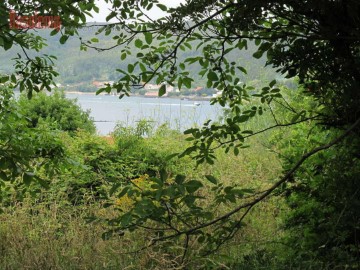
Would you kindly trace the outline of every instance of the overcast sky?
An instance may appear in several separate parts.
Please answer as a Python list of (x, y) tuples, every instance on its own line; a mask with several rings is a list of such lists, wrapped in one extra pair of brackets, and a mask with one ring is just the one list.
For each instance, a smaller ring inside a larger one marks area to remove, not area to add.
[[(106, 22), (105, 18), (109, 13), (109, 9), (112, 5), (105, 3), (105, 1), (103, 0), (97, 0), (96, 3), (100, 10), (98, 14), (97, 13), (93, 13), (93, 18), (89, 17), (87, 17), (87, 21), (90, 22)], [(178, 5), (182, 2), (183, 4), (186, 0), (160, 0), (159, 2), (169, 7), (174, 7)], [(149, 11), (148, 15), (155, 19), (160, 17), (165, 14), (161, 10), (156, 7), (155, 7), (150, 11)]]

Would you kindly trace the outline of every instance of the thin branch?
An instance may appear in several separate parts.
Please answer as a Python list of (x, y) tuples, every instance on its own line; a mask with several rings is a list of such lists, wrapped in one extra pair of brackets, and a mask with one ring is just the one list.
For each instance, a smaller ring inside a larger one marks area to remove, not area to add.
[(293, 167), (277, 182), (262, 195), (250, 202), (240, 205), (229, 212), (209, 222), (200, 225), (185, 231), (182, 231), (178, 233), (166, 236), (153, 239), (151, 243), (155, 243), (159, 241), (163, 241), (169, 239), (185, 234), (189, 235), (199, 230), (210, 226), (227, 219), (237, 213), (241, 210), (247, 208), (251, 208), (263, 200), (273, 192), (273, 191), (284, 183), (288, 181), (291, 177), (308, 158), (312, 156), (321, 151), (328, 149), (342, 141), (345, 138), (360, 124), (360, 118), (355, 123), (348, 128), (344, 133), (327, 144), (317, 147), (303, 155)]
[(268, 104), (268, 106), (272, 115), (273, 118), (276, 124), (278, 125), (279, 123), (273, 111), (273, 109), (272, 109), (270, 104)]
[[(271, 126), (259, 131), (253, 133), (243, 137), (243, 139), (247, 139), (248, 138), (270, 130), (275, 128), (282, 127), (287, 127), (311, 120), (317, 120), (317, 116), (313, 116), (315, 117), (306, 118), (296, 122), (287, 123), (283, 124), (278, 124)], [(230, 141), (220, 142), (219, 145), (211, 149), (214, 150), (215, 150), (227, 144), (232, 143), (235, 141), (233, 140), (228, 140)]]
[(189, 240), (189, 236), (188, 234), (184, 235), (186, 236), (185, 241), (184, 247), (184, 251), (182, 256), (181, 263), (184, 263), (184, 261), (186, 257), (187, 252), (188, 250), (189, 242), (190, 238)]

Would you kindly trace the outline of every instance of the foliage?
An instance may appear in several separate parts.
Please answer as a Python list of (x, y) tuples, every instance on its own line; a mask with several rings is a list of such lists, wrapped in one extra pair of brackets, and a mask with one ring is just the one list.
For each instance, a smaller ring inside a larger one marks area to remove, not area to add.
[[(189, 71), (192, 66), (198, 66), (198, 75), (204, 78), (207, 88), (216, 88), (222, 91), (222, 95), (211, 102), (228, 108), (230, 112), (223, 123), (208, 121), (200, 128), (186, 130), (192, 145), (179, 156), (191, 155), (200, 163), (214, 164), (216, 149), (223, 148), (226, 152), (233, 151), (236, 156), (245, 148), (250, 137), (278, 128), (295, 126), (307, 122), (314, 131), (317, 125), (322, 125), (330, 135), (326, 138), (321, 137), (312, 145), (298, 145), (290, 159), (291, 163), (284, 165), (284, 173), (269, 189), (259, 193), (252, 201), (240, 203), (231, 194), (227, 199), (238, 205), (220, 218), (213, 217), (198, 224), (192, 224), (187, 228), (174, 228), (174, 234), (165, 239), (201, 233), (203, 228), (214, 225), (230, 231), (229, 238), (250, 210), (274, 191), (293, 179), (304, 163), (317, 158), (324, 151), (341, 143), (349, 150), (353, 147), (345, 137), (352, 137), (351, 141), (358, 138), (359, 108), (360, 63), (359, 44), (359, 20), (360, 4), (354, 1), (257, 1), (203, 1), (193, 0), (174, 8), (169, 8), (156, 1), (142, 1), (133, 6), (134, 1), (112, 2), (113, 8), (106, 20), (117, 17), (120, 23), (105, 25), (99, 32), (111, 33), (117, 26), (124, 34), (113, 36), (118, 44), (126, 44), (121, 53), (123, 60), (131, 54), (128, 44), (132, 43), (142, 51), (136, 54), (137, 60), (119, 71), (121, 77), (116, 83), (98, 91), (110, 92), (113, 88), (122, 96), (128, 95), (133, 87), (139, 87), (148, 82), (165, 83), (180, 88), (191, 88), (194, 84), (194, 77)], [(266, 64), (274, 67), (287, 78), (297, 77), (304, 90), (301, 95), (310, 97), (318, 106), (309, 108), (293, 107), (291, 103), (292, 95), (285, 97), (283, 88), (276, 87), (276, 79), (261, 87), (254, 87), (240, 80), (240, 74), (247, 72), (240, 62), (232, 60), (230, 53), (247, 48), (253, 41), (258, 48), (252, 55), (258, 59), (266, 55)], [(119, 218), (120, 225), (125, 222), (130, 229), (148, 219), (165, 218), (159, 222), (165, 222), (166, 211), (163, 207), (148, 205), (149, 211), (142, 215), (136, 207)], [(163, 192), (176, 202), (187, 197), (186, 193), (179, 195), (187, 182), (178, 183), (170, 193), (161, 179), (153, 180), (157, 190), (145, 194), (144, 202), (160, 199)], [(266, 128), (256, 130), (246, 128), (247, 124), (264, 115), (273, 117)], [(146, 12), (156, 6), (169, 15), (151, 21)], [(195, 48), (201, 54), (183, 59), (179, 57), (180, 51), (190, 51)], [(207, 213), (195, 203), (188, 208), (184, 213), (198, 210)], [(213, 233), (215, 243), (220, 246), (224, 236)], [(234, 224), (230, 217), (245, 210)], [(276, 114), (283, 107), (286, 115), (285, 119)], [(315, 193), (315, 186), (310, 186), (305, 195)], [(295, 131), (294, 138), (288, 138), (287, 144), (299, 136)], [(352, 208), (346, 208), (350, 216), (355, 214)], [(333, 196), (338, 197), (337, 190), (330, 189)], [(128, 192), (138, 195), (138, 191), (129, 188)], [(159, 96), (165, 94), (164, 89), (159, 89)], [(319, 174), (326, 178), (327, 169)], [(333, 228), (337, 224), (331, 223), (326, 229)], [(342, 17), (340, 22), (334, 21), (334, 17)], [(320, 194), (316, 200), (324, 201)], [(320, 164), (328, 161), (320, 158)], [(170, 202), (171, 209), (177, 207)], [(215, 196), (220, 196), (221, 192), (217, 191)], [(347, 131), (339, 134), (339, 129)], [(355, 225), (349, 221), (350, 228)], [(161, 236), (153, 239), (163, 240)], [(311, 217), (306, 222), (311, 223)], [(327, 215), (325, 208), (323, 214)]]
[(169, 160), (169, 156), (174, 153), (174, 148), (185, 149), (185, 147), (179, 145), (179, 143), (163, 139), (168, 136), (179, 137), (182, 141), (181, 134), (171, 130), (165, 125), (159, 127), (158, 129), (154, 130), (154, 121), (144, 119), (137, 122), (135, 126), (126, 126), (121, 123), (118, 124), (113, 133), (114, 139), (117, 146), (118, 154), (122, 156), (123, 160), (127, 162), (133, 168), (134, 172), (137, 171), (133, 176), (138, 176), (146, 173), (151, 176), (157, 176), (162, 169), (171, 169), (172, 173), (180, 172), (179, 167), (184, 163), (190, 161), (181, 161)]
[[(117, 54), (121, 55), (121, 49), (120, 47), (94, 54), (90, 52), (79, 52), (79, 41), (75, 38), (69, 38), (64, 45), (59, 44), (59, 39), (58, 35), (50, 36), (50, 30), (43, 29), (35, 33), (44, 39), (47, 46), (43, 46), (41, 53), (49, 55), (53, 55), (57, 58), (53, 60), (58, 76), (54, 78), (57, 84), (61, 83), (66, 90), (73, 89), (74, 91), (89, 92), (96, 92), (97, 88), (91, 84), (94, 80), (103, 81), (113, 81), (117, 80), (122, 76), (115, 70), (120, 68), (125, 69), (127, 65), (136, 61), (136, 52), (140, 50), (133, 44), (129, 44), (132, 55), (128, 55), (125, 60), (118, 57), (113, 56)], [(264, 68), (264, 59), (260, 59), (255, 62), (247, 52), (238, 52), (231, 55), (232, 58), (240, 60), (247, 68), (247, 76), (240, 79), (243, 81), (252, 81), (261, 78), (264, 80), (270, 80), (276, 75), (275, 70), (269, 67)], [(2, 60), (0, 72), (9, 74), (14, 72), (13, 61), (13, 57), (18, 53), (25, 57), (21, 48), (13, 47), (7, 51), (0, 51), (0, 56)], [(86, 25), (77, 29), (82, 40), (91, 40), (100, 27), (88, 22)], [(113, 47), (115, 41), (109, 36), (102, 34), (97, 37), (103, 47)], [(199, 67), (194, 66), (191, 70), (195, 77), (197, 83), (193, 88), (197, 86), (203, 86), (207, 85), (202, 76), (196, 75), (199, 71)], [(184, 52), (178, 56), (183, 60), (190, 55), (197, 55), (197, 52)], [(30, 51), (27, 53), (31, 57), (35, 54)]]
[(58, 269), (123, 269), (131, 265), (140, 266), (136, 269), (141, 269), (141, 264), (146, 264), (147, 254), (135, 257), (129, 254), (123, 254), (130, 244), (135, 245), (138, 240), (135, 238), (124, 241), (120, 236), (104, 241), (99, 236), (103, 231), (103, 224), (88, 224), (86, 218), (91, 215), (104, 215), (104, 210), (100, 204), (93, 204), (89, 201), (81, 207), (77, 207), (66, 205), (60, 200), (50, 202), (33, 202), (26, 199), (22, 204), (18, 204), (13, 208), (7, 208), (0, 218), (0, 236), (2, 240), (0, 244), (0, 269)]
[[(26, 92), (30, 98), (33, 92), (38, 92), (44, 89), (50, 90), (52, 85), (54, 85), (54, 79), (58, 74), (53, 65), (57, 57), (47, 54), (41, 54), (40, 51), (46, 45), (44, 38), (38, 35), (36, 31), (29, 29), (14, 29), (8, 21), (9, 16), (11, 9), (18, 14), (32, 16), (34, 16), (36, 12), (38, 16), (60, 16), (61, 26), (61, 31), (62, 35), (59, 40), (63, 45), (69, 37), (78, 33), (77, 27), (82, 26), (86, 21), (86, 15), (91, 15), (90, 11), (100, 11), (93, 1), (82, 2), (69, 0), (63, 1), (48, 1), (46, 0), (34, 2), (26, 2), (19, 0), (12, 0), (10, 1), (3, 1), (0, 5), (0, 15), (2, 22), (0, 28), (0, 46), (6, 51), (13, 47), (18, 46), (21, 53), (17, 53), (14, 59), (15, 63), (15, 72), (12, 74), (1, 74), (0, 83), (11, 82), (14, 86), (18, 86), (21, 92)], [(59, 29), (52, 29), (51, 35), (56, 35)], [(31, 51), (36, 55), (30, 55)]]
[[(12, 89), (4, 88), (0, 88), (1, 93), (0, 110), (0, 117), (1, 121), (0, 128), (0, 184), (1, 192), (0, 199), (5, 199), (7, 195), (13, 193), (11, 186), (17, 186), (18, 192), (26, 191), (33, 181), (43, 187), (49, 186), (48, 179), (43, 179), (42, 176), (50, 176), (62, 170), (67, 163), (65, 156), (65, 147), (60, 138), (59, 132), (48, 129), (45, 125), (36, 129), (29, 127), (28, 120), (22, 113), (14, 99)], [(45, 175), (41, 172), (45, 170)]]
[[(222, 106), (229, 106), (236, 116), (230, 119), (228, 124), (223, 126), (209, 125), (204, 126), (204, 130), (194, 130), (193, 134), (197, 142), (192, 150), (200, 153), (197, 157), (202, 161), (211, 159), (211, 147), (213, 142), (220, 142), (225, 146), (231, 143), (237, 148), (242, 147), (245, 135), (240, 125), (256, 115), (261, 115), (268, 105), (282, 101), (281, 91), (275, 87), (275, 81), (258, 90), (241, 83), (238, 72), (247, 73), (240, 63), (230, 59), (230, 52), (236, 52), (247, 48), (251, 41), (255, 41), (257, 49), (253, 56), (259, 58), (266, 54), (267, 58), (267, 65), (278, 67), (280, 72), (289, 77), (298, 76), (301, 84), (305, 85), (309, 95), (319, 100), (321, 105), (316, 113), (321, 115), (322, 121), (332, 126), (344, 126), (355, 121), (352, 115), (356, 115), (359, 107), (356, 88), (359, 80), (358, 59), (359, 55), (358, 51), (359, 37), (357, 32), (358, 20), (350, 10), (359, 10), (359, 4), (352, 2), (347, 6), (337, 2), (327, 1), (320, 2), (314, 1), (307, 2), (287, 1), (285, 5), (281, 0), (270, 4), (263, 1), (254, 1), (248, 6), (246, 1), (220, 1), (218, 2), (193, 0), (174, 9), (169, 9), (154, 1), (145, 1), (133, 7), (129, 3), (113, 3), (113, 10), (107, 19), (117, 16), (119, 23), (105, 26), (98, 31), (110, 33), (118, 26), (125, 34), (113, 37), (121, 44), (133, 42), (142, 51), (136, 55), (138, 60), (119, 71), (122, 76), (113, 86), (121, 95), (128, 95), (132, 87), (151, 81), (162, 82), (182, 88), (190, 88), (194, 80), (187, 68), (197, 64), (200, 68), (199, 74), (205, 78), (207, 87), (213, 87), (223, 91), (223, 95), (214, 101)], [(144, 10), (151, 9), (154, 5), (168, 12), (169, 16), (148, 22)], [(202, 53), (197, 56), (191, 56), (180, 62), (178, 55), (181, 51), (191, 51), (194, 47)], [(249, 111), (243, 109), (244, 100), (250, 99), (262, 101)], [(310, 113), (292, 111), (294, 118), (298, 115), (306, 118)], [(126, 45), (122, 50), (124, 58), (132, 53)], [(334, 24), (332, 18), (340, 16), (345, 19), (339, 24)], [(317, 8), (316, 12), (310, 12), (315, 4)], [(117, 14), (117, 8), (121, 8), (122, 12)], [(131, 18), (135, 19), (130, 23), (125, 23)], [(110, 91), (110, 86), (101, 91)], [(243, 19), (238, 23), (238, 16)]]
[(23, 115), (29, 119), (31, 123), (31, 127), (36, 127), (44, 123), (54, 129), (66, 131), (74, 134), (77, 130), (81, 129), (90, 133), (95, 133), (95, 126), (89, 115), (89, 111), (84, 112), (78, 104), (76, 104), (76, 100), (67, 99), (64, 92), (59, 91), (55, 91), (50, 95), (43, 93), (38, 93), (30, 100), (22, 94), (19, 100), (19, 105), (22, 111)]
[[(348, 142), (313, 158), (308, 161), (306, 168), (298, 171), (287, 187), (283, 187), (282, 195), (285, 197), (290, 209), (284, 216), (284, 227), (288, 233), (287, 242), (291, 247), (288, 251), (288, 257), (293, 259), (303, 267), (326, 268), (334, 268), (338, 267), (352, 269), (358, 268), (359, 240), (357, 236), (359, 230), (358, 226), (360, 219), (358, 194), (359, 190), (359, 160), (357, 152), (358, 146), (358, 141)], [(312, 132), (307, 138), (304, 133), (308, 132), (303, 126), (293, 130), (292, 137), (295, 141), (290, 145), (281, 144), (280, 148), (286, 164), (285, 166), (291, 166), (290, 162), (301, 148), (307, 147), (323, 137), (333, 135), (327, 131), (317, 130)], [(348, 146), (353, 146), (349, 150)]]
[(159, 138), (155, 136), (146, 139), (142, 137), (146, 129), (150, 135), (151, 125), (145, 120), (140, 120), (136, 127), (119, 126), (114, 132), (114, 137), (100, 137), (82, 130), (77, 132), (71, 136), (63, 134), (62, 140), (66, 146), (66, 154), (72, 161), (63, 173), (54, 176), (50, 190), (62, 197), (69, 203), (73, 205), (80, 205), (85, 203), (89, 200), (100, 201), (106, 199), (117, 188), (126, 185), (132, 180), (137, 178), (147, 173), (153, 176), (157, 175), (161, 168), (170, 168), (175, 171), (179, 171), (180, 165), (167, 160), (167, 156), (171, 153), (171, 148), (168, 149), (155, 147), (154, 142)]
[[(129, 210), (109, 219), (114, 228), (109, 234), (146, 229), (149, 246), (158, 245), (159, 249), (170, 255), (169, 264), (175, 267), (187, 267), (187, 256), (193, 251), (194, 256), (215, 254), (222, 245), (235, 237), (252, 209), (268, 199), (275, 191), (289, 193), (289, 207), (304, 206), (292, 211), (286, 223), (289, 229), (289, 239), (298, 239), (303, 246), (296, 246), (292, 259), (326, 261), (331, 256), (332, 261), (323, 267), (359, 267), (351, 262), (354, 256), (358, 256), (359, 242), (351, 236), (358, 233), (358, 224), (357, 195), (359, 133), (360, 37), (360, 3), (356, 1), (311, 0), (307, 1), (277, 0), (272, 2), (259, 0), (219, 1), (190, 0), (176, 8), (169, 8), (158, 1), (109, 1), (112, 5), (107, 21), (115, 18), (119, 21), (99, 28), (98, 35), (116, 33), (113, 37), (115, 45), (108, 48), (97, 47), (98, 37), (81, 43), (81, 50), (94, 49), (101, 51), (122, 46), (119, 54), (121, 61), (136, 53), (136, 60), (118, 69), (119, 75), (117, 82), (97, 91), (110, 93), (114, 88), (122, 97), (129, 94), (132, 89), (150, 82), (163, 85), (159, 91), (159, 97), (166, 93), (165, 83), (180, 89), (193, 87), (195, 78), (191, 72), (196, 65), (197, 76), (202, 77), (207, 88), (215, 88), (222, 91), (222, 95), (211, 102), (230, 110), (223, 122), (208, 121), (201, 127), (186, 131), (187, 138), (192, 144), (178, 156), (192, 155), (199, 167), (203, 162), (214, 166), (217, 149), (222, 148), (228, 153), (233, 152), (236, 157), (244, 152), (251, 137), (279, 128), (293, 127), (293, 135), (286, 138), (284, 144), (298, 142), (297, 148), (290, 153), (281, 153), (286, 160), (282, 175), (265, 187), (259, 186), (256, 192), (246, 187), (224, 184), (210, 174), (194, 177), (174, 176), (162, 169), (163, 155), (156, 162), (157, 166), (148, 161), (154, 152), (145, 142), (141, 132), (120, 128), (118, 152), (139, 162), (136, 166), (146, 164), (141, 169), (153, 168), (153, 173), (149, 179), (151, 189), (135, 187), (131, 181), (124, 188), (122, 184), (113, 186), (110, 193), (119, 197), (127, 195), (134, 203)], [(276, 86), (276, 80), (268, 81), (260, 86), (241, 82), (246, 70), (240, 61), (233, 59), (232, 54), (256, 44), (253, 57), (259, 59), (266, 55), (266, 64), (275, 68), (288, 79), (297, 76), (304, 90), (301, 95), (316, 101), (316, 106), (294, 106), (290, 100), (296, 95), (285, 95), (284, 89)], [(52, 67), (42, 69), (53, 57), (47, 56), (16, 63), (16, 67), (22, 77), (19, 81), (15, 76), (3, 76), (1, 82), (10, 81), (29, 93), (48, 87), (56, 73)], [(85, 20), (83, 15), (95, 8), (93, 1), (71, 5), (40, 1), (40, 11), (54, 11), (56, 15), (61, 10), (66, 24), (59, 43), (65, 43), (69, 36), (78, 32), (67, 27)], [(14, 41), (24, 49), (31, 48), (37, 50), (43, 46), (42, 40), (28, 33), (9, 38), (10, 29), (5, 29), (2, 46), (8, 50)], [(297, 127), (305, 125), (323, 137), (310, 136), (311, 141), (301, 141), (307, 133)], [(167, 13), (163, 18), (151, 19), (146, 12), (156, 7)], [(249, 124), (262, 117), (272, 120), (259, 129), (248, 128)], [(13, 1), (2, 4), (4, 11), (23, 2)], [(195, 50), (199, 53), (180, 58), (180, 51), (187, 52)], [(287, 113), (285, 118), (279, 117), (280, 108)], [(215, 265), (207, 262), (200, 267), (209, 268)], [(260, 258), (262, 250), (256, 250), (254, 257)], [(346, 168), (348, 173), (340, 174), (338, 168)], [(139, 144), (141, 151), (137, 152), (133, 144)], [(224, 207), (218, 215), (212, 210)], [(210, 199), (205, 204), (203, 192)], [(25, 4), (25, 11), (34, 10)], [(338, 189), (339, 181), (344, 185)], [(333, 255), (340, 250), (340, 256)]]

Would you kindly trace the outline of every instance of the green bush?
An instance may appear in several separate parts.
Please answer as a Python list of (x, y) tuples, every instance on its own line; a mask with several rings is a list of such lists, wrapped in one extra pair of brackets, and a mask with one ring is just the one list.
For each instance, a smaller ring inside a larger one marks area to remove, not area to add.
[(38, 93), (29, 100), (26, 96), (21, 96), (18, 102), (23, 115), (29, 119), (30, 119), (32, 127), (36, 127), (45, 122), (48, 125), (54, 129), (71, 132), (73, 134), (79, 129), (92, 133), (96, 132), (95, 126), (89, 115), (89, 111), (84, 112), (76, 102), (76, 100), (67, 99), (64, 92), (58, 91), (54, 91), (50, 96), (45, 93)]
[[(0, 88), (0, 201), (4, 201), (7, 205), (9, 203), (8, 198), (12, 196), (14, 199), (13, 203), (21, 199), (25, 191), (33, 193), (38, 192), (40, 186), (47, 187), (49, 178), (60, 171), (66, 166), (67, 162), (65, 155), (65, 146), (61, 138), (61, 133), (55, 130), (51, 130), (45, 125), (35, 128), (29, 127), (29, 120), (23, 114), (14, 98), (12, 89)], [(12, 189), (16, 186), (16, 192)]]
[[(290, 211), (283, 214), (286, 236), (284, 240), (288, 248), (285, 253), (286, 262), (294, 264), (301, 269), (359, 269), (360, 233), (360, 181), (360, 162), (358, 151), (360, 143), (355, 136), (336, 146), (311, 157), (295, 175), (290, 183), (283, 187), (281, 193), (285, 198)], [(303, 153), (299, 149), (311, 149), (327, 141), (336, 135), (336, 131), (323, 130), (319, 127), (309, 131), (307, 124), (302, 124), (291, 130), (290, 139), (282, 140), (279, 145), (281, 155), (284, 161), (283, 167), (286, 172)]]

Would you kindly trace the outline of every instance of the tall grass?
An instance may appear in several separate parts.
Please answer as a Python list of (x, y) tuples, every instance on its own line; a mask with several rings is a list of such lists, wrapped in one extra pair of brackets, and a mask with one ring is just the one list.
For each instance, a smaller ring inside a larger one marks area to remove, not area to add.
[[(101, 237), (108, 229), (105, 224), (97, 222), (88, 223), (87, 218), (91, 216), (99, 216), (105, 218), (113, 217), (118, 214), (111, 208), (104, 208), (103, 202), (98, 200), (89, 200), (81, 205), (74, 206), (67, 203), (65, 198), (44, 193), (42, 197), (57, 198), (49, 200), (35, 201), (30, 197), (5, 209), (0, 216), (0, 269), (201, 269), (204, 258), (198, 258), (195, 251), (184, 264), (177, 264), (178, 258), (173, 256), (178, 252), (170, 253), (156, 246), (133, 253), (146, 245), (144, 232), (119, 234), (105, 240)], [(261, 190), (269, 187), (281, 170), (281, 165), (275, 153), (270, 150), (266, 143), (259, 139), (251, 139), (251, 148), (243, 149), (240, 155), (226, 154), (220, 150), (216, 151), (217, 160), (214, 166), (205, 165), (199, 166), (196, 170), (194, 161), (187, 157), (168, 167), (175, 173), (181, 173), (190, 178), (202, 179), (204, 175), (210, 174), (215, 176), (224, 184)], [(276, 241), (276, 235), (281, 236), (281, 230), (279, 225), (278, 214), (283, 205), (281, 201), (272, 199), (265, 204), (261, 204), (253, 210), (246, 220), (246, 225), (235, 236), (213, 255), (205, 259), (215, 261), (218, 269), (233, 269), (244, 266), (249, 258), (259, 260), (266, 248), (275, 249), (280, 245)], [(180, 133), (164, 128), (145, 139), (146, 146), (159, 153), (178, 152), (185, 149), (188, 144)], [(215, 210), (218, 214), (232, 209), (235, 205), (227, 204)], [(266, 124), (254, 121), (248, 127), (256, 130), (260, 129)], [(112, 138), (110, 139), (111, 147), (118, 147)], [(204, 197), (212, 198), (205, 193)]]

